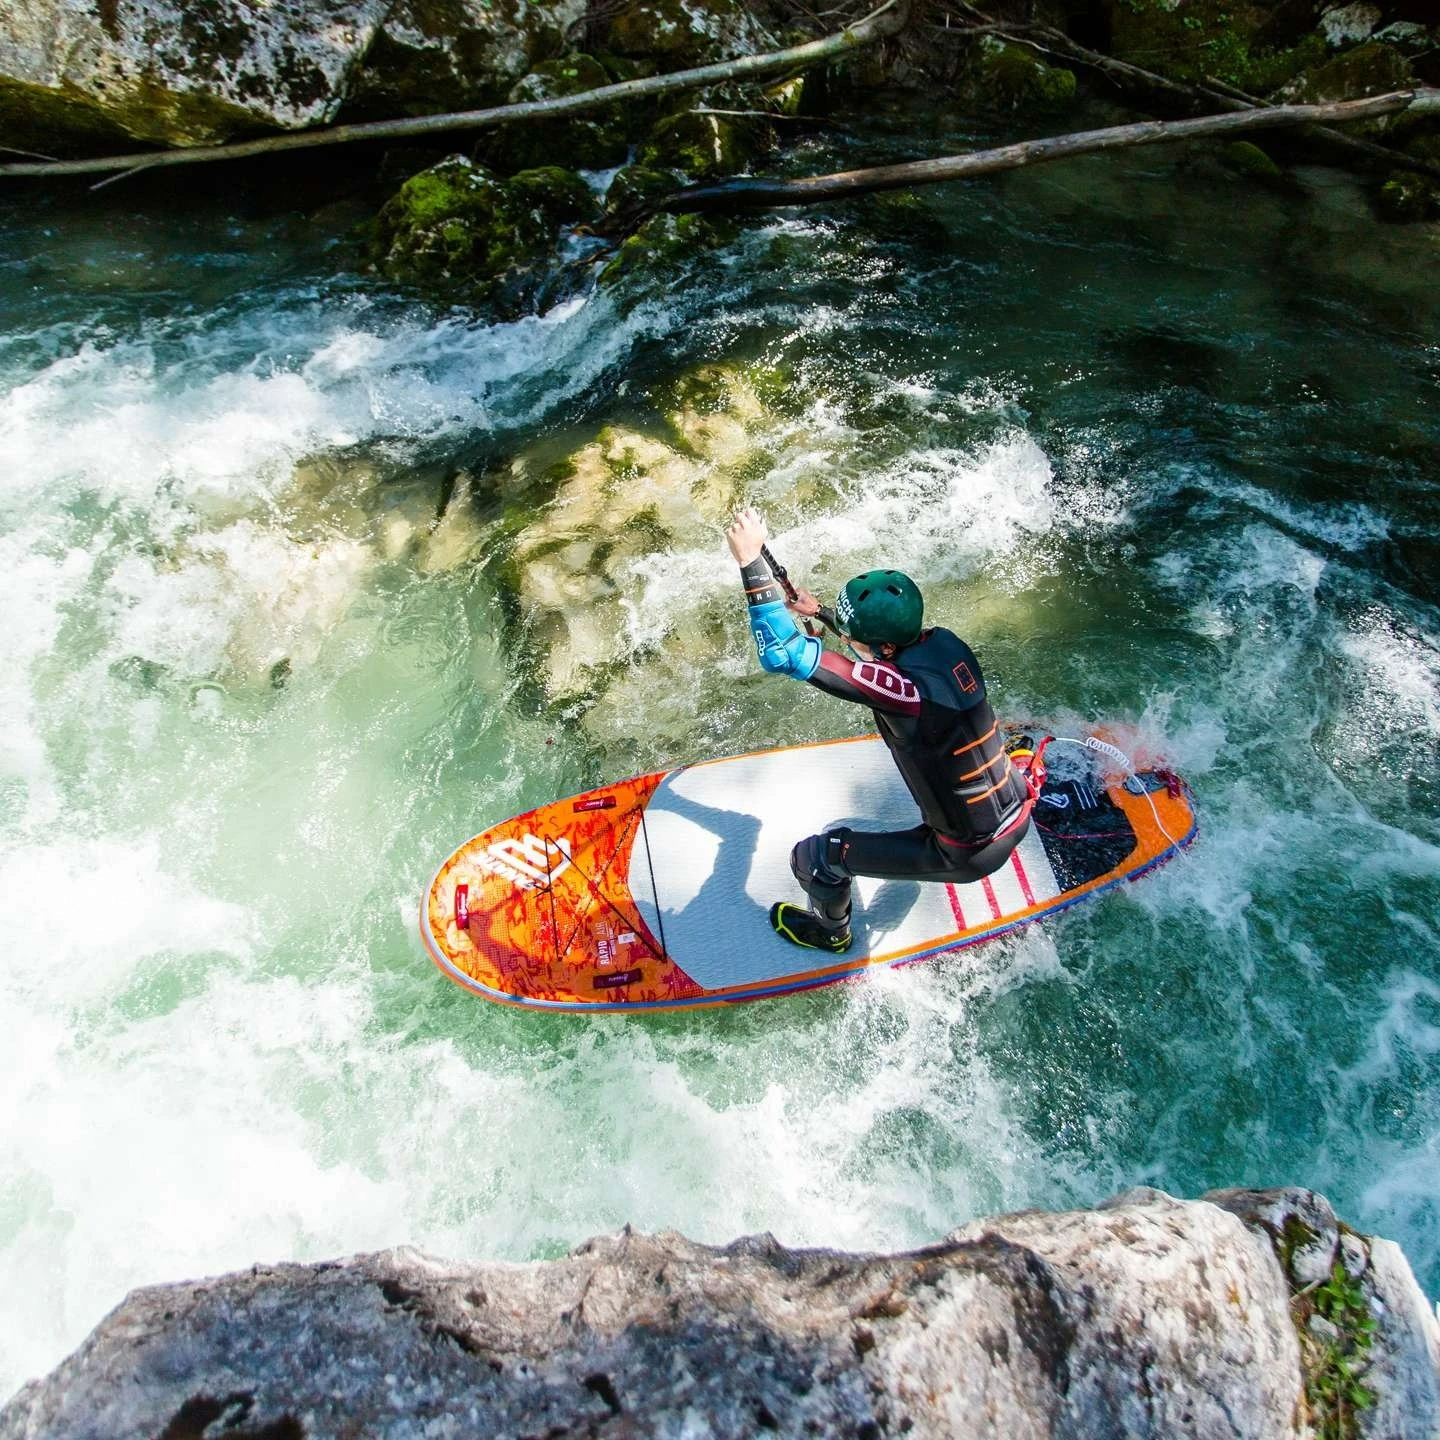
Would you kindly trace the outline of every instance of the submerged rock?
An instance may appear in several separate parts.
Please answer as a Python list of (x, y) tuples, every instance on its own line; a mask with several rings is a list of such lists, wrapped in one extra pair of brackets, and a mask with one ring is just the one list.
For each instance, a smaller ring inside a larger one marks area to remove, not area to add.
[[(1282, 1440), (1325, 1422), (1308, 1397), (1292, 1296), (1267, 1235), (1219, 1205), (1140, 1189), (1089, 1212), (1028, 1212), (974, 1222), (927, 1248), (885, 1256), (785, 1248), (766, 1235), (711, 1248), (674, 1235), (619, 1234), (588, 1241), (562, 1260), (534, 1264), (456, 1263), (401, 1249), (317, 1266), (283, 1265), (132, 1293), (48, 1379), (27, 1385), (0, 1414), (2, 1440), (150, 1440), (159, 1435), (244, 1434), (324, 1440), (342, 1435), (455, 1437), (474, 1435), (780, 1436), (1049, 1437), (1203, 1436)], [(1397, 1248), (1374, 1240), (1363, 1293), (1378, 1311), (1370, 1434), (1423, 1436), (1435, 1432), (1437, 1326)]]
[(374, 253), (378, 267), (391, 280), (431, 287), (441, 286), (470, 300), (493, 300), (512, 310), (532, 299), (545, 282), (561, 225), (592, 215), (597, 202), (579, 174), (556, 167), (532, 169), (502, 180), (463, 156), (455, 156), (410, 178), (381, 210), (375, 225)]
[(89, 148), (124, 141), (172, 145), (211, 143), (256, 130), (296, 128), (331, 120), (388, 7), (386, 0), (310, 0), (304, 5), (255, 5), (242, 0), (215, 0), (202, 6), (175, 0), (99, 0), (94, 6), (58, 0), (27, 0), (5, 6), (0, 32), (0, 123), (8, 142), (32, 148)]

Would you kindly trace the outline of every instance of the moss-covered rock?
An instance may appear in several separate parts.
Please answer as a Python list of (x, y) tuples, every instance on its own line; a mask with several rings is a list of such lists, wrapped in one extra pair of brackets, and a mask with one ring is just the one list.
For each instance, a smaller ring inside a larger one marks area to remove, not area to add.
[(374, 255), (381, 272), (394, 281), (439, 289), (466, 299), (496, 301), (505, 310), (521, 309), (539, 293), (554, 255), (559, 226), (594, 213), (594, 197), (579, 175), (553, 166), (524, 172), (503, 181), (464, 157), (455, 156), (409, 179), (382, 209), (375, 225)]
[(682, 183), (673, 171), (638, 165), (623, 166), (615, 175), (605, 196), (605, 210), (611, 215), (624, 215), (635, 211), (676, 191)]
[(1221, 154), (1226, 166), (1233, 171), (1267, 183), (1278, 184), (1285, 180), (1285, 172), (1260, 146), (1248, 141), (1235, 141), (1222, 146)]
[(1430, 177), (1413, 172), (1405, 171), (1396, 173), (1381, 186), (1375, 197), (1376, 209), (1384, 219), (1397, 223), (1424, 221), (1440, 218), (1440, 183)]
[(1306, 103), (1322, 103), (1388, 93), (1413, 86), (1417, 81), (1408, 59), (1396, 48), (1380, 42), (1369, 42), (1308, 69), (1284, 88), (1284, 97)]
[(632, 0), (610, 19), (604, 35), (604, 47), (617, 56), (650, 59), (667, 72), (774, 48), (774, 41), (748, 7), (736, 0)]
[(599, 273), (598, 284), (611, 285), (626, 277), (643, 276), (654, 290), (664, 291), (677, 279), (685, 263), (733, 237), (736, 228), (734, 222), (713, 220), (697, 214), (661, 214), (651, 218), (621, 243), (613, 257)]
[(775, 131), (767, 122), (754, 116), (717, 114), (704, 111), (687, 110), (662, 119), (641, 146), (637, 158), (646, 167), (678, 169), (696, 179), (715, 178), (740, 173), (776, 144)]
[(536, 66), (562, 52), (566, 28), (584, 16), (585, 0), (508, 0), (502, 5), (486, 0), (395, 0), (352, 82), (344, 105), (344, 117), (355, 120), (435, 113), (500, 104), (517, 81)]
[[(486, 161), (502, 169), (517, 170), (545, 164), (558, 154), (576, 169), (604, 169), (623, 164), (628, 155), (627, 112), (622, 106), (568, 119), (511, 124), (485, 134), (480, 148)], [(541, 101), (583, 93), (612, 83), (611, 77), (597, 59), (588, 55), (578, 54), (540, 64), (508, 91), (508, 103)]]
[(1008, 43), (986, 36), (979, 47), (976, 68), (976, 83), (983, 96), (996, 108), (1011, 111), (1051, 110), (1064, 107), (1074, 100), (1077, 92), (1077, 81), (1073, 71), (1047, 64), (1037, 53), (1023, 46)]
[(1110, 53), (1123, 60), (1188, 84), (1215, 78), (1264, 95), (1309, 65), (1322, 62), (1329, 49), (1321, 32), (1311, 28), (1308, 7), (1263, 4), (1248, 0), (1103, 0), (1110, 33)]

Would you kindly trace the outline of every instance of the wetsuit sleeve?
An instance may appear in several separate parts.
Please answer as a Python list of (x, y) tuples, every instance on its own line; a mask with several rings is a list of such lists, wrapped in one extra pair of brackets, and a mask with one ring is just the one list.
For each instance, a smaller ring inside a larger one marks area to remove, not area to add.
[(740, 568), (749, 610), (749, 622), (762, 668), (769, 673), (788, 674), (802, 680), (809, 680), (821, 662), (823, 645), (817, 637), (803, 635), (784, 603), (784, 593), (774, 578), (765, 559), (761, 557)]
[(881, 661), (869, 661), (848, 658), (832, 651), (825, 651), (818, 665), (808, 678), (810, 684), (832, 696), (893, 714), (917, 716), (921, 708), (921, 696), (916, 684), (894, 666)]

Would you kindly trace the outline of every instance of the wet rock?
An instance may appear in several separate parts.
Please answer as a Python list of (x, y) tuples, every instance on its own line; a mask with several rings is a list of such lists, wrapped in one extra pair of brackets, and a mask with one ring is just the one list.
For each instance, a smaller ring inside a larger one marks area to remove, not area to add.
[[(486, 161), (510, 171), (548, 164), (557, 155), (564, 156), (571, 169), (605, 169), (624, 164), (629, 150), (627, 110), (618, 108), (608, 111), (566, 120), (508, 125), (485, 135), (480, 148)], [(604, 68), (591, 56), (580, 54), (540, 64), (509, 91), (507, 102), (518, 103), (558, 98), (594, 89), (613, 83)]]
[(641, 146), (637, 158), (640, 164), (652, 168), (666, 167), (679, 170), (697, 180), (735, 175), (747, 169), (758, 157), (774, 147), (777, 140), (772, 125), (756, 116), (719, 114), (701, 110), (686, 110), (663, 119)]
[[(978, 1221), (921, 1250), (885, 1255), (787, 1249), (765, 1234), (720, 1247), (627, 1231), (585, 1242), (564, 1259), (536, 1264), (454, 1263), (403, 1248), (321, 1265), (258, 1266), (234, 1276), (133, 1292), (48, 1379), (27, 1385), (0, 1414), (0, 1440), (151, 1440), (158, 1435), (231, 1433), (324, 1439), (357, 1433), (373, 1437), (574, 1434), (753, 1436), (1065, 1437), (1192, 1436), (1290, 1440), (1306, 1420), (1300, 1349), (1287, 1288), (1267, 1238), (1217, 1206), (1143, 1190), (1091, 1212), (1028, 1212)], [(1399, 1250), (1378, 1241), (1381, 1315), (1370, 1378), (1378, 1401), (1363, 1423), (1367, 1434), (1429, 1435), (1436, 1419), (1434, 1321)]]
[(499, 6), (487, 0), (398, 0), (388, 10), (353, 84), (344, 110), (347, 120), (436, 113), (501, 104), (510, 90), (529, 70), (561, 54), (567, 30), (584, 16), (585, 0), (515, 0)]
[(1340, 1238), (1340, 1261), (1347, 1275), (1353, 1280), (1359, 1280), (1369, 1266), (1369, 1250), (1363, 1238), (1347, 1228), (1342, 1230)]
[(546, 280), (561, 225), (589, 216), (595, 210), (595, 197), (578, 174), (555, 167), (528, 170), (503, 181), (466, 158), (457, 155), (409, 179), (382, 209), (375, 224), (374, 255), (382, 274), (398, 282), (445, 289), (445, 293), (476, 301), (492, 301), (511, 312), (534, 300)]
[(644, 206), (674, 192), (684, 183), (672, 171), (637, 164), (623, 167), (615, 174), (605, 196), (605, 208), (608, 214), (619, 215), (635, 212)]
[(7, 5), (0, 29), (0, 121), (9, 143), (40, 149), (95, 149), (123, 141), (173, 145), (209, 143), (268, 129), (291, 129), (331, 120), (387, 9), (386, 0), (313, 0), (305, 5), (255, 5), (242, 0), (217, 0), (202, 6), (175, 0), (101, 0), (93, 5), (54, 0)]
[(710, 219), (698, 214), (660, 214), (649, 219), (623, 241), (598, 276), (598, 284), (609, 286), (627, 278), (642, 279), (653, 293), (665, 293), (683, 274), (685, 263), (736, 234), (735, 222)]

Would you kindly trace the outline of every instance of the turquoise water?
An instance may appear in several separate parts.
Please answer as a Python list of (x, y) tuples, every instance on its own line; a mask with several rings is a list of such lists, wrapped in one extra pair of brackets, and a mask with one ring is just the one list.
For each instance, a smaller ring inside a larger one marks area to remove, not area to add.
[[(1242, 190), (1199, 157), (1149, 152), (931, 192), (915, 212), (873, 205), (765, 219), (670, 283), (578, 297), (541, 319), (494, 327), (344, 275), (344, 211), (277, 219), (262, 206), (198, 195), (177, 215), (144, 196), (4, 197), (0, 228), (0, 979), (10, 1043), (0, 1049), (0, 1394), (57, 1362), (132, 1285), (409, 1242), (452, 1255), (538, 1258), (626, 1222), (716, 1241), (767, 1229), (789, 1244), (916, 1245), (986, 1211), (1090, 1203), (1138, 1182), (1190, 1196), (1217, 1185), (1301, 1183), (1325, 1190), (1352, 1223), (1401, 1240), (1431, 1294), (1440, 1289), (1440, 753), (1440, 307), (1437, 229), (1376, 227), (1352, 181), (1314, 169), (1285, 192)], [(1001, 711), (1066, 727), (1105, 718), (1136, 758), (1166, 757), (1195, 784), (1202, 834), (1189, 856), (1135, 887), (1009, 940), (846, 987), (718, 1013), (633, 1018), (526, 1015), (483, 1005), (438, 977), (414, 933), (418, 898), (437, 861), (486, 822), (608, 778), (724, 752), (853, 732), (862, 717), (753, 667), (737, 588), (714, 522), (737, 497), (765, 505), (786, 564), (822, 589), (875, 562), (904, 565), (985, 660)], [(633, 525), (603, 588), (546, 610), (515, 574), (514, 550), (577, 502), (569, 461), (610, 436), (662, 439), (679, 474), (661, 544)], [(725, 431), (676, 440), (677, 397), (704, 367), (731, 377)], [(566, 634), (597, 666), (560, 664)]]

